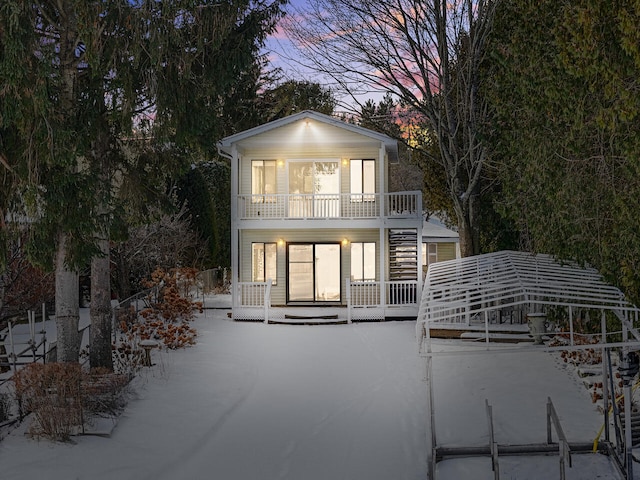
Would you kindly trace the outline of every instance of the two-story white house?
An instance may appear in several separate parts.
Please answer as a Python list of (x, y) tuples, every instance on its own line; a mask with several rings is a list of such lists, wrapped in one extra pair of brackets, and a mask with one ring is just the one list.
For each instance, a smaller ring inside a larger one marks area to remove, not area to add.
[(231, 161), (232, 317), (238, 320), (290, 321), (322, 318), (342, 321), (416, 317), (422, 285), (421, 251), (422, 201), (420, 192), (388, 192), (389, 165), (398, 161), (397, 141), (387, 136), (313, 111), (305, 111), (226, 137), (218, 143), (218, 151)]

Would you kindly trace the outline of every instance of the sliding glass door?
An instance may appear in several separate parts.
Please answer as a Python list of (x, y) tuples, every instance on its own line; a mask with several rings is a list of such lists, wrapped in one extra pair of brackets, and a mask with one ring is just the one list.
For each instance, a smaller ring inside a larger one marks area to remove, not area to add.
[(288, 301), (293, 302), (339, 302), (341, 294), (340, 287), (340, 243), (333, 244), (320, 243), (316, 244), (288, 244)]

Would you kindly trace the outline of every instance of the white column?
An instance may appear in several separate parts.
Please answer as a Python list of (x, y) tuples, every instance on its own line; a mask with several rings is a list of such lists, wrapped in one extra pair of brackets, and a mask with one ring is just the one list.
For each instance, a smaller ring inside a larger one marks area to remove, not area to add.
[(231, 203), (230, 207), (231, 219), (231, 274), (232, 308), (239, 307), (239, 293), (238, 289), (240, 260), (239, 259), (239, 229), (238, 208), (239, 180), (240, 158), (235, 145), (232, 149), (231, 161)]

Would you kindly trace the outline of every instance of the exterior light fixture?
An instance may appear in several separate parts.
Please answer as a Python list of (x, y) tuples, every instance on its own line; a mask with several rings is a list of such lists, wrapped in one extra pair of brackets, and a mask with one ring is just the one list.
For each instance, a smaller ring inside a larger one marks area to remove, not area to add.
[(277, 242), (278, 246), (283, 246), (284, 244), (284, 239), (280, 238)]
[(341, 243), (343, 244), (341, 245), (346, 247), (349, 243), (349, 240), (347, 238), (343, 238)]

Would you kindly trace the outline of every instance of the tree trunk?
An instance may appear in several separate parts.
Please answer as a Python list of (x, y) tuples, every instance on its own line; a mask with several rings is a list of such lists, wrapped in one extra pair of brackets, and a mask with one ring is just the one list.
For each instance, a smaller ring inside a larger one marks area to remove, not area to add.
[(90, 364), (91, 368), (101, 367), (113, 370), (112, 352), (111, 347), (112, 319), (111, 302), (109, 241), (103, 238), (99, 243), (102, 255), (93, 258), (91, 264), (91, 306), (90, 315), (91, 319), (90, 342)]
[(61, 232), (58, 236), (56, 256), (55, 275), (55, 311), (57, 335), (57, 362), (79, 362), (80, 336), (78, 331), (79, 321), (79, 275), (77, 271), (71, 270), (66, 266), (67, 246), (67, 235)]
[(122, 301), (130, 297), (132, 293), (130, 278), (130, 268), (129, 263), (126, 257), (126, 254), (121, 247), (120, 251), (116, 251), (115, 260), (117, 276), (117, 289), (119, 300)]

